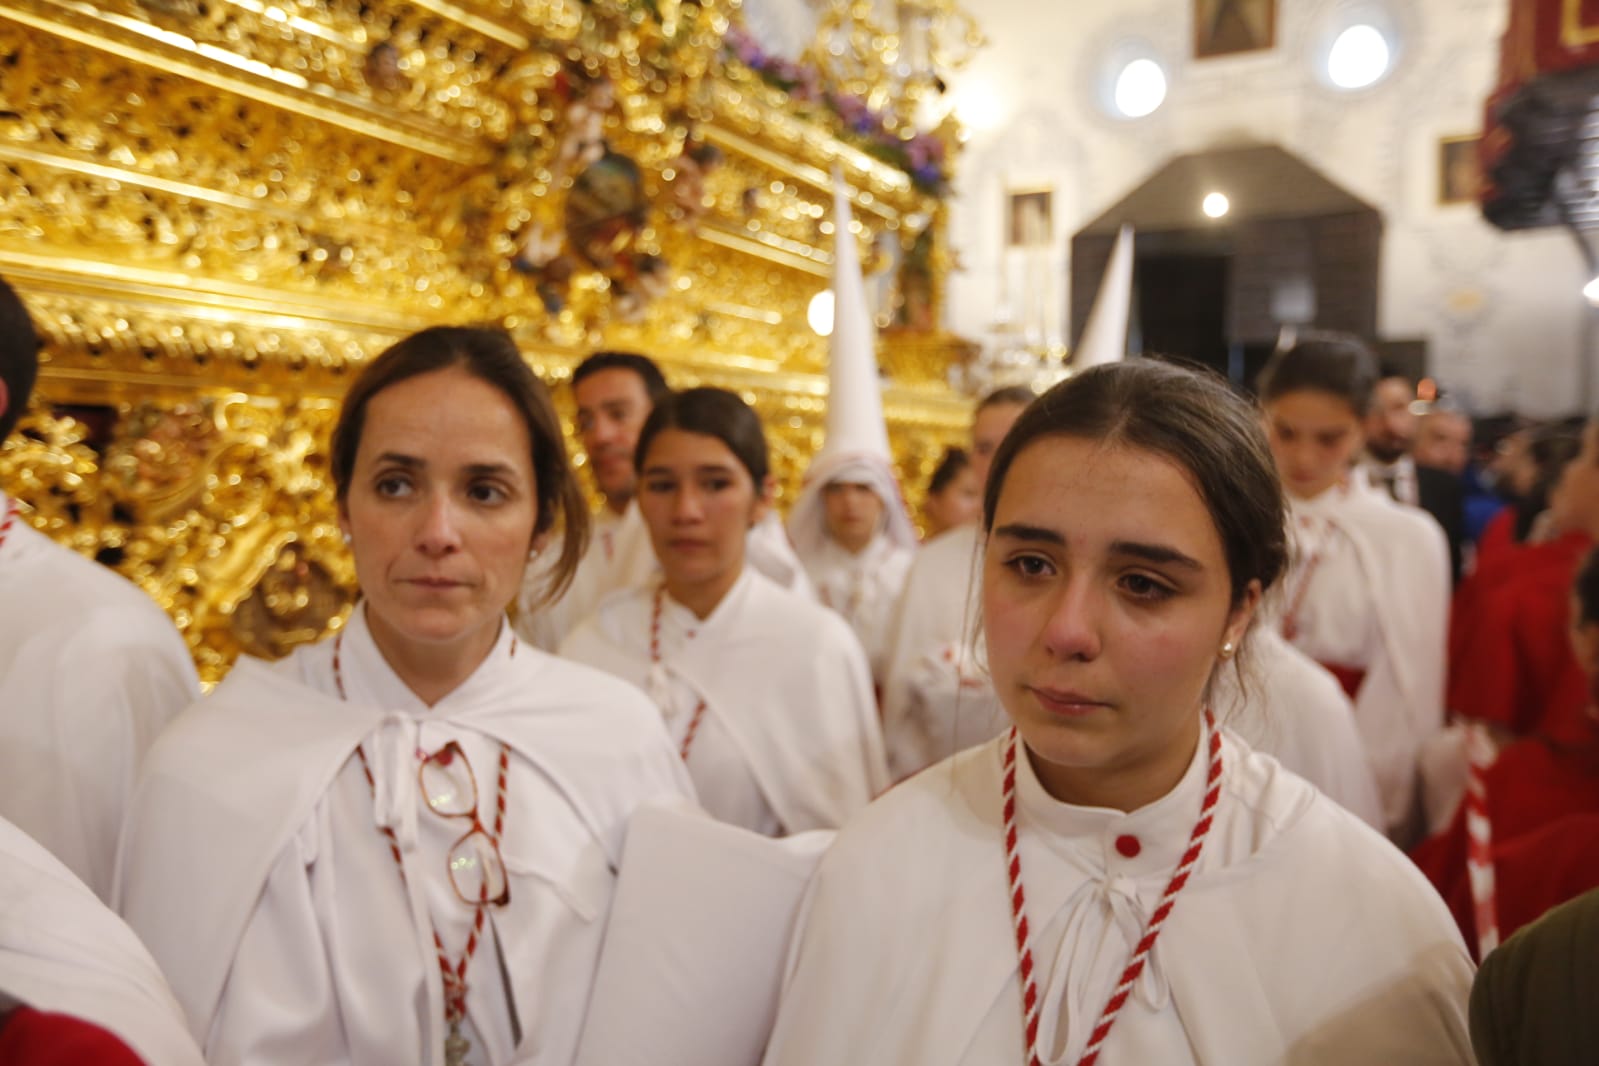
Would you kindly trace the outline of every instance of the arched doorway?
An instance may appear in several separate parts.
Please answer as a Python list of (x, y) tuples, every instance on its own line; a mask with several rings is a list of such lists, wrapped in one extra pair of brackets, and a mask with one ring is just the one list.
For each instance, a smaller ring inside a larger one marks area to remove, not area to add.
[[(1279, 146), (1256, 146), (1207, 151), (1175, 158), (1073, 236), (1071, 245), (1070, 304), (1074, 344), (1080, 334), (1120, 225), (1130, 222), (1136, 229), (1132, 341), (1142, 350), (1180, 356), (1210, 365), (1243, 384), (1251, 381), (1285, 324), (1344, 330), (1375, 340), (1382, 227), (1381, 213)], [(1229, 210), (1219, 218), (1208, 218), (1201, 206), (1212, 192), (1226, 196)]]

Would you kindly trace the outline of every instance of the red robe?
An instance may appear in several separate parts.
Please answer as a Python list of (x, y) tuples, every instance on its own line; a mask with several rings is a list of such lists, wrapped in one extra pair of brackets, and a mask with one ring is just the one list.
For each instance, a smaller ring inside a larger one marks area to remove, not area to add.
[(1582, 534), (1570, 534), (1547, 543), (1497, 548), (1486, 571), (1480, 569), (1463, 584), (1453, 609), (1448, 707), (1459, 715), (1496, 724), (1519, 736), (1542, 734), (1567, 743), (1581, 742), (1588, 734), (1584, 713), (1588, 700), (1587, 685), (1571, 651), (1568, 635), (1571, 582), (1592, 541)]
[[(1592, 731), (1582, 746), (1557, 746), (1543, 739), (1522, 740), (1506, 747), (1486, 773), (1486, 800), (1493, 841), (1499, 933), (1502, 939), (1570, 895), (1599, 885), (1599, 847), (1589, 829), (1599, 826), (1599, 735)], [(1445, 899), (1474, 954), (1477, 938), (1467, 867), (1467, 833), (1463, 803), (1448, 828), (1417, 845), (1410, 855)], [(1573, 822), (1558, 832), (1550, 827)], [(1580, 827), (1572, 816), (1582, 816)]]
[(143, 1066), (143, 1061), (116, 1036), (94, 1024), (63, 1014), (42, 1012), (26, 1006), (16, 1008), (0, 1019), (0, 1062), (20, 1066), (80, 1066), (85, 1063), (100, 1066)]

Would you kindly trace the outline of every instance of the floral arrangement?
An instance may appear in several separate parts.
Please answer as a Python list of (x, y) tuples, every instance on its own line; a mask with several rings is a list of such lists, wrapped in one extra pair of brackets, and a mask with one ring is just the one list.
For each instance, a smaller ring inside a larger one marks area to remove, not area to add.
[(916, 188), (940, 198), (950, 191), (945, 142), (930, 133), (917, 133), (907, 139), (890, 127), (887, 116), (870, 108), (860, 96), (825, 87), (815, 67), (767, 53), (747, 31), (737, 26), (728, 30), (723, 41), (724, 53), (739, 61), (767, 83), (787, 93), (796, 102), (825, 110), (836, 120), (845, 139), (876, 159), (907, 172)]

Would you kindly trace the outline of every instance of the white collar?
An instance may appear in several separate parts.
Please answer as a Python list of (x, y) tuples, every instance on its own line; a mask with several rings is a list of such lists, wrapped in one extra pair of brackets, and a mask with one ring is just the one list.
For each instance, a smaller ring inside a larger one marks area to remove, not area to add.
[[(1117, 876), (1142, 877), (1174, 869), (1186, 848), (1201, 807), (1206, 776), (1208, 731), (1202, 726), (1195, 751), (1180, 781), (1165, 795), (1133, 811), (1067, 804), (1052, 797), (1037, 778), (1031, 758), (1018, 758), (1017, 802), (1027, 822), (1040, 829), (1040, 836), (1058, 853), (1079, 864), (1086, 863), (1098, 878), (1113, 870)], [(1135, 856), (1127, 856), (1116, 847), (1119, 837), (1136, 837), (1140, 848)]]

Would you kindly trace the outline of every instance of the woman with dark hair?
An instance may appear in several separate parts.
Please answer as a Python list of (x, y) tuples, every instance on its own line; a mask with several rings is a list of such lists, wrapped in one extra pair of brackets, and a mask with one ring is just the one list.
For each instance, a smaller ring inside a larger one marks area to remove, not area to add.
[(1336, 674), (1354, 703), (1356, 720), (1376, 777), (1389, 833), (1401, 841), (1414, 840), (1419, 826), (1417, 761), (1424, 745), (1442, 729), (1450, 579), (1448, 550), (1442, 529), (1426, 512), (1396, 502), (1350, 469), (1362, 446), (1362, 427), (1378, 374), (1376, 358), (1359, 339), (1339, 334), (1313, 334), (1271, 356), (1257, 383), (1268, 439), (1287, 496), (1293, 549), (1281, 596), (1271, 606), (1279, 630), (1294, 646)]
[(563, 527), (556, 590), (568, 578), (584, 546), (585, 517), (548, 396), (505, 332), (435, 327), (398, 342), (366, 367), (350, 388), (333, 435), (331, 465), (342, 524), (363, 595), (341, 632), (272, 666), (244, 658), (219, 688), (179, 717), (151, 751), (124, 831), (118, 905), (168, 976), (209, 1062), (570, 1063), (584, 1015), (625, 828), (634, 809), (654, 797), (691, 795), (691, 787), (652, 707), (631, 687), (518, 642), (505, 617), (529, 559), (559, 522)]
[(736, 395), (721, 389), (697, 387), (659, 401), (641, 432), (636, 454), (640, 507), (662, 570), (660, 579), (612, 596), (562, 644), (561, 655), (599, 668), (643, 688), (656, 702), (706, 809), (716, 818), (770, 836), (839, 826), (888, 784), (869, 671), (862, 648), (844, 619), (816, 603), (780, 587), (745, 562), (746, 534), (770, 506), (771, 487), (765, 438), (757, 414)]
[(1022, 414), (995, 456), (984, 496), (981, 600), (989, 669), (1012, 728), (898, 786), (842, 831), (813, 880), (766, 1066), (858, 1062), (886, 1066), (1028, 1063), (1449, 1063), (1470, 1062), (1463, 1015), (1471, 965), (1443, 906), (1407, 861), (1368, 827), (1223, 728), (1207, 708), (1212, 681), (1244, 654), (1255, 609), (1287, 564), (1281, 493), (1254, 411), (1217, 379), (1149, 360), (1097, 366), (1058, 385)]

